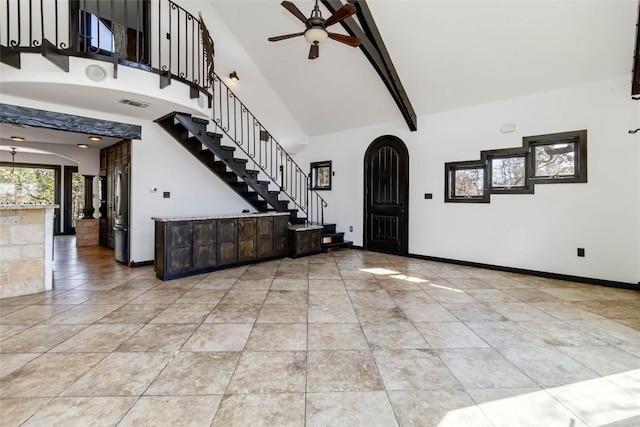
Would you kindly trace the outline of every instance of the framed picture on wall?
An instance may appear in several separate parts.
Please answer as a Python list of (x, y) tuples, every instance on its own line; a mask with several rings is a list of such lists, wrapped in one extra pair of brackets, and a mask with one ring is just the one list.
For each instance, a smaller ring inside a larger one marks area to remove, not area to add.
[(321, 162), (315, 162), (311, 163), (311, 171), (310, 173), (312, 189), (317, 190), (331, 190), (332, 166), (332, 161), (323, 161)]

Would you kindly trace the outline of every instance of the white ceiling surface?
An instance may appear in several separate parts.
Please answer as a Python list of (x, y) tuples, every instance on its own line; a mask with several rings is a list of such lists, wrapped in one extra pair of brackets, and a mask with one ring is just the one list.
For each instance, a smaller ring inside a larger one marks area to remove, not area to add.
[[(11, 146), (22, 147), (18, 151), (29, 152), (42, 152), (41, 150), (28, 148), (28, 144), (33, 143), (61, 144), (68, 145), (87, 144), (92, 148), (98, 149), (107, 147), (121, 140), (123, 138), (101, 137), (101, 141), (92, 141), (88, 139), (90, 134), (70, 132), (44, 128), (18, 125), (7, 123), (0, 123), (0, 150), (11, 150)], [(11, 136), (20, 136), (25, 138), (25, 142), (15, 142), (11, 140)]]
[[(566, 87), (631, 74), (634, 38), (638, 4), (636, 0), (622, 1), (418, 1), (368, 0), (368, 4), (417, 116)], [(275, 1), (237, 1), (214, 1), (213, 5), (238, 40), (308, 134), (312, 136), (379, 123), (404, 120), (379, 77), (361, 51), (331, 40), (321, 44), (319, 60), (307, 60), (309, 46), (302, 36), (274, 43), (266, 41), (268, 37), (303, 31), (303, 24)], [(313, 8), (312, 1), (293, 1), (307, 17)], [(331, 31), (345, 33), (340, 25), (330, 27)], [(331, 14), (321, 5), (323, 16), (327, 19)]]

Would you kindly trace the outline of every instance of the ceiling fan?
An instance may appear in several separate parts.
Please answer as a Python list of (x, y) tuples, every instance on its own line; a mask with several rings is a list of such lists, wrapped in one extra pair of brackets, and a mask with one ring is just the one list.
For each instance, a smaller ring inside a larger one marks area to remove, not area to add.
[(343, 20), (356, 13), (356, 9), (353, 5), (349, 4), (344, 5), (334, 13), (326, 20), (322, 16), (318, 4), (318, 0), (315, 0), (315, 6), (310, 17), (306, 18), (298, 8), (291, 1), (284, 1), (280, 4), (306, 25), (306, 29), (302, 32), (273, 37), (271, 37), (267, 40), (274, 42), (303, 35), (307, 42), (311, 44), (308, 59), (315, 59), (319, 57), (319, 45), (328, 38), (348, 45), (354, 47), (358, 47), (361, 43), (360, 38), (328, 32), (326, 28)]

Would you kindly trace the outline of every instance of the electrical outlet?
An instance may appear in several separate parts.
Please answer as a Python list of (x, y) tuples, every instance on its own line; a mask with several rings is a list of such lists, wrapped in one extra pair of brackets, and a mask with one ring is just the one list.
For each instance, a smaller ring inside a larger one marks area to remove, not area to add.
[(585, 249), (583, 248), (577, 248), (577, 256), (580, 257), (585, 257)]
[(163, 198), (170, 198), (170, 192), (163, 192)]
[(424, 195), (424, 199), (431, 199), (433, 198), (433, 194), (431, 193), (425, 193)]
[(353, 226), (349, 226), (349, 232), (353, 232)]

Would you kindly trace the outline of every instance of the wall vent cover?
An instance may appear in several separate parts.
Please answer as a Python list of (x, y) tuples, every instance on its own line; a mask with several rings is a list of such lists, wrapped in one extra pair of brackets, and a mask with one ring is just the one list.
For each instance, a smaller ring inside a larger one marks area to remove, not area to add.
[(135, 107), (142, 108), (146, 108), (150, 106), (152, 104), (145, 102), (127, 99), (122, 99), (118, 102)]

